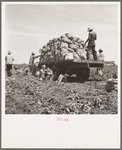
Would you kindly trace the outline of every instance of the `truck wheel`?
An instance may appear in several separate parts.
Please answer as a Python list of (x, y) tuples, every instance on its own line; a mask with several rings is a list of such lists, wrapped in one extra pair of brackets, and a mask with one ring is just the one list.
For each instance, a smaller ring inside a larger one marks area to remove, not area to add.
[(79, 80), (80, 79), (87, 80), (89, 77), (90, 73), (90, 69), (88, 68), (83, 69), (79, 74), (78, 72), (76, 75)]
[(60, 74), (60, 71), (58, 66), (54, 65), (52, 67), (53, 75), (53, 79), (55, 82), (58, 78)]
[(83, 77), (82, 75), (83, 79), (87, 80), (89, 77), (90, 73), (90, 69), (89, 68), (85, 68), (83, 71)]

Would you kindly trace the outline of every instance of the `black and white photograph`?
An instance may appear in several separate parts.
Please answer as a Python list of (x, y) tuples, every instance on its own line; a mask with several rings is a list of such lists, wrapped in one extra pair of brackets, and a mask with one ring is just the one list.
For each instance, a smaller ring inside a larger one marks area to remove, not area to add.
[[(108, 118), (115, 123), (117, 123), (116, 134), (110, 130), (108, 132), (113, 139), (106, 143), (105, 142), (105, 137), (102, 137), (105, 144), (102, 145), (102, 142), (97, 145), (95, 142), (81, 143), (75, 140), (71, 142), (74, 138), (64, 141), (66, 142), (61, 141), (62, 137), (58, 138), (61, 143), (51, 144), (41, 143), (37, 140), (40, 145), (34, 147), (35, 148), (60, 148), (64, 147), (69, 148), (88, 148), (94, 148), (118, 148), (120, 143), (119, 135), (120, 100), (120, 2), (40, 2), (16, 2), (2, 2), (2, 83), (2, 114), (10, 119), (9, 116), (16, 122), (14, 118), (18, 119), (17, 124), (20, 116), (27, 121), (33, 115), (32, 126), (36, 117), (41, 118), (45, 117), (44, 123), (48, 125), (47, 121), (52, 118), (55, 118), (56, 123), (53, 127), (54, 131), (58, 123), (72, 124), (68, 131), (73, 130), (73, 125), (70, 121), (76, 117), (76, 121), (81, 122), (77, 119), (83, 120), (89, 117), (88, 122), (94, 122), (95, 118), (100, 119), (100, 117), (107, 121), (106, 117), (111, 116)], [(11, 140), (11, 142), (7, 144), (3, 141), (4, 148), (29, 148), (33, 148), (28, 142), (21, 143), (22, 147), (16, 146), (14, 147), (14, 141)], [(94, 137), (91, 141), (100, 140), (100, 134), (96, 134), (99, 138)], [(74, 122), (75, 129), (80, 131), (80, 127), (77, 128), (77, 123)], [(4, 134), (3, 139), (5, 140), (11, 136)], [(85, 134), (86, 128), (82, 133), (87, 139), (88, 133)], [(113, 131), (112, 123), (110, 128), (108, 126), (109, 122), (106, 126)], [(102, 120), (100, 122), (95, 121), (97, 127)], [(89, 126), (86, 120), (83, 124)], [(26, 131), (30, 132), (28, 128), (24, 133), (27, 136)], [(90, 138), (92, 135), (93, 131), (90, 131)], [(20, 121), (21, 127), (24, 122)], [(46, 137), (48, 133), (48, 128), (47, 126)], [(117, 142), (112, 142), (114, 138)], [(3, 126), (7, 120), (5, 121), (3, 116), (4, 123)], [(103, 133), (108, 134), (105, 131), (104, 129)], [(7, 132), (4, 128), (3, 132)], [(11, 133), (15, 132), (11, 129)], [(112, 117), (117, 119), (112, 119)], [(17, 131), (15, 136), (17, 136)], [(93, 128), (94, 131), (95, 126)]]

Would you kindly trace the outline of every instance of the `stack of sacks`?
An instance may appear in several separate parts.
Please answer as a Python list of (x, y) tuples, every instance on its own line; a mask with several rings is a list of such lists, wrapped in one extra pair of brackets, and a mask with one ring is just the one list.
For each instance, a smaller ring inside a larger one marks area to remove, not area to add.
[(45, 63), (50, 62), (55, 62), (55, 61), (57, 62), (66, 60), (70, 60), (76, 62), (81, 62), (81, 61), (86, 59), (86, 52), (84, 47), (83, 49), (83, 43), (84, 41), (77, 37), (75, 37), (72, 35), (68, 33), (66, 33), (66, 34), (62, 36), (59, 38), (55, 38), (51, 40), (49, 40), (49, 42), (44, 46), (43, 47), (41, 50), (41, 62)]
[(110, 78), (112, 79), (108, 79), (107, 82), (107, 84), (105, 86), (106, 91), (109, 92), (113, 90), (117, 90), (117, 86), (118, 80), (116, 79)]

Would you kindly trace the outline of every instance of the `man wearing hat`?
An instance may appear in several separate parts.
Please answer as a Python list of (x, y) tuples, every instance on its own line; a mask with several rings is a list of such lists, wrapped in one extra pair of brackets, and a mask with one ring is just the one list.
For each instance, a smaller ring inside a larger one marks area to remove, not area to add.
[(36, 53), (32, 52), (29, 60), (29, 64), (30, 74), (33, 74), (34, 72), (34, 59), (39, 57), (40, 56), (35, 56), (35, 54)]
[(8, 51), (8, 54), (5, 58), (6, 65), (7, 75), (10, 76), (13, 74), (9, 71), (12, 69), (13, 61), (14, 61), (13, 56), (12, 56), (10, 51)]
[[(97, 36), (95, 32), (94, 33), (93, 28), (88, 28), (89, 35), (88, 38), (84, 44), (84, 47), (88, 41), (88, 46), (87, 46), (89, 50), (91, 49), (93, 54), (94, 60), (97, 60), (97, 57), (95, 49), (95, 40), (97, 40)], [(89, 60), (89, 55), (88, 58)]]

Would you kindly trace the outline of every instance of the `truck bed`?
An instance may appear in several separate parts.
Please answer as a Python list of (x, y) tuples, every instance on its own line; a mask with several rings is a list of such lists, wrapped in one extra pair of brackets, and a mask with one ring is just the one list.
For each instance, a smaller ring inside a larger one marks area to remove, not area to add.
[(77, 62), (69, 60), (70, 61), (66, 60), (68, 61), (64, 60), (63, 62), (63, 60), (59, 62), (55, 62), (55, 64), (69, 65), (73, 66), (82, 67), (102, 67), (103, 69), (104, 65), (104, 61), (94, 60), (82, 60), (81, 62)]
[[(104, 67), (104, 61), (102, 61), (96, 60), (98, 61), (94, 60), (85, 60), (88, 65), (89, 63), (89, 67)], [(84, 61), (84, 63), (85, 63), (85, 62)]]

